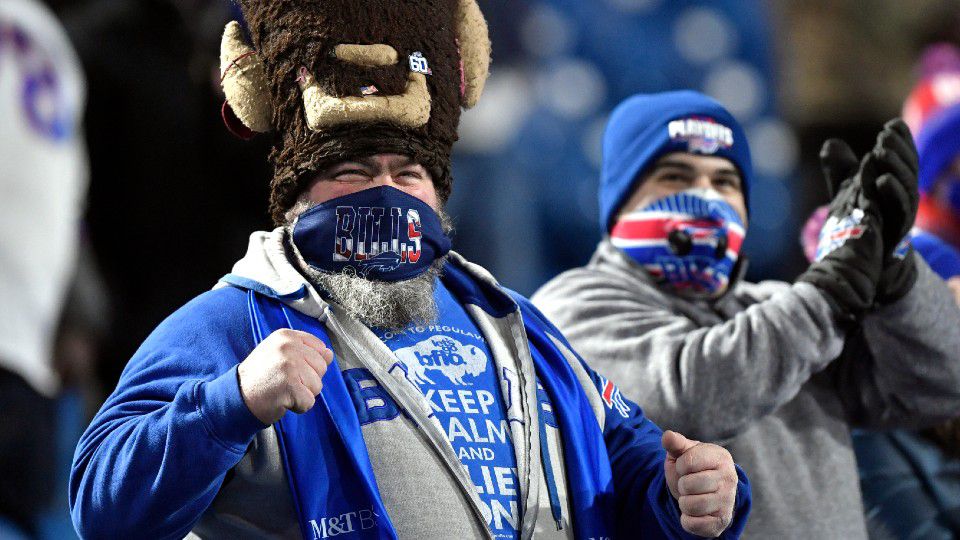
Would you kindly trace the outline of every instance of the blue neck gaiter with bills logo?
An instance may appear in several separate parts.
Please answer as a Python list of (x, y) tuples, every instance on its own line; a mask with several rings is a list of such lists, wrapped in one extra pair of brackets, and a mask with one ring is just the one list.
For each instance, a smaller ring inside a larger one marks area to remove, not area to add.
[(484, 516), (496, 538), (517, 539), (521, 518), (519, 506), (520, 489), (515, 455), (509, 422), (523, 420), (510, 418), (507, 411), (512, 410), (509, 391), (501, 391), (501, 380), (508, 385), (509, 369), (498, 376), (496, 365), (484, 337), (468, 314), (447, 288), (437, 279), (436, 299), (438, 310), (437, 323), (427, 326), (412, 326), (398, 332), (379, 329), (372, 329), (394, 353), (405, 369), (407, 379), (419, 388), (429, 403), (433, 414), (462, 463), (467, 469), (483, 504)]
[(610, 232), (611, 242), (644, 268), (654, 279), (673, 288), (677, 293), (697, 297), (712, 297), (725, 290), (729, 283), (743, 243), (745, 232), (743, 223), (735, 210), (716, 193), (709, 190), (691, 189), (668, 196), (620, 217)]
[(379, 186), (327, 201), (308, 210), (299, 217), (293, 228), (293, 242), (308, 265), (321, 272), (339, 273), (349, 269), (357, 275), (373, 280), (386, 281), (398, 281), (413, 278), (425, 272), (435, 260), (447, 254), (451, 247), (450, 239), (444, 232), (439, 216), (429, 205), (419, 199), (390, 186)]

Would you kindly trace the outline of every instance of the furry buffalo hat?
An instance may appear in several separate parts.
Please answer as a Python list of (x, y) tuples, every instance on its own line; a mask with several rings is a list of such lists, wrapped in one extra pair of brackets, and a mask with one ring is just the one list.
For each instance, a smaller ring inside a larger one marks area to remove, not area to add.
[(489, 71), (490, 45), (486, 23), (475, 0), (239, 0), (246, 26), (233, 21), (226, 26), (221, 47), (221, 73), (226, 100), (223, 111), (224, 120), (234, 133), (246, 138), (258, 133), (271, 133), (274, 141), (270, 158), (275, 169), (271, 187), (270, 212), (278, 224), (303, 190), (311, 174), (341, 160), (377, 153), (397, 153), (413, 157), (432, 172), (439, 196), (445, 200), (451, 191), (450, 157), (462, 109), (477, 104)]

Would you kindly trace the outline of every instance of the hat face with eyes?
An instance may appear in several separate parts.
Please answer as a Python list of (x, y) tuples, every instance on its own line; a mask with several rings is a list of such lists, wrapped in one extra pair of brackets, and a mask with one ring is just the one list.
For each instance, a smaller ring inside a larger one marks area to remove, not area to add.
[(337, 161), (377, 153), (396, 153), (411, 156), (432, 171), (441, 198), (448, 196), (450, 187), (450, 154), (455, 141), (461, 110), (477, 103), (488, 73), (491, 52), (486, 24), (474, 0), (240, 0), (247, 30), (236, 23), (227, 25), (221, 49), (221, 67), (226, 97), (225, 115), (237, 129), (248, 134), (272, 132), (274, 140), (272, 160), (276, 169), (272, 185), (271, 206), (275, 218), (294, 202), (308, 175)]

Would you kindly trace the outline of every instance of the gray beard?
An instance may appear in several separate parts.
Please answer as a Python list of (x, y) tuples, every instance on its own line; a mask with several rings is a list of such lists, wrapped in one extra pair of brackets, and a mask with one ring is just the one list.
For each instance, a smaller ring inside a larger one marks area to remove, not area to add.
[(295, 265), (313, 286), (323, 291), (348, 314), (368, 326), (397, 331), (412, 325), (426, 326), (435, 323), (438, 317), (434, 295), (438, 278), (442, 275), (448, 256), (435, 260), (424, 273), (410, 279), (394, 282), (371, 280), (357, 274), (353, 269), (347, 268), (338, 273), (319, 271), (307, 264), (297, 250), (288, 231), (286, 245)]
[(434, 296), (437, 280), (441, 275), (447, 260), (446, 256), (433, 262), (425, 272), (416, 277), (401, 281), (393, 282), (371, 280), (358, 275), (351, 268), (339, 273), (320, 272), (306, 265), (307, 277), (317, 286), (323, 290), (350, 315), (368, 326), (397, 331), (412, 325), (426, 326), (436, 322), (438, 315)]

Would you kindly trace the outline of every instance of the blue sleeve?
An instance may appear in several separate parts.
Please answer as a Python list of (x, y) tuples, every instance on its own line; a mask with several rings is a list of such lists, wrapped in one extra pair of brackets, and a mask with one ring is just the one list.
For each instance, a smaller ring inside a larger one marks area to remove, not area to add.
[(248, 410), (240, 393), (236, 367), (254, 347), (244, 292), (231, 287), (205, 293), (169, 317), (147, 339), (126, 366), (117, 387), (88, 426), (76, 449), (70, 480), (70, 505), (74, 526), (83, 538), (181, 538), (186, 535), (215, 497), (227, 472), (240, 461), (255, 434), (266, 427)]
[(910, 241), (916, 251), (928, 264), (935, 273), (945, 280), (955, 276), (960, 276), (960, 251), (932, 234), (921, 230), (915, 230), (911, 235)]
[[(526, 317), (534, 317), (541, 326), (559, 341), (573, 354), (590, 377), (595, 387), (584, 391), (596, 390), (605, 404), (605, 418), (601, 419), (604, 427), (603, 433), (614, 481), (615, 510), (619, 535), (625, 537), (684, 539), (699, 538), (683, 530), (680, 521), (681, 512), (666, 483), (664, 464), (666, 453), (661, 444), (662, 430), (644, 415), (640, 407), (623, 397), (618, 388), (610, 381), (593, 371), (575, 351), (559, 330), (534, 306), (519, 294), (509, 291)], [(745, 527), (751, 506), (751, 492), (748, 479), (740, 467), (736, 466), (739, 480), (732, 523), (719, 538), (730, 540), (740, 537)]]
[[(661, 444), (662, 430), (644, 415), (640, 407), (623, 397), (614, 384), (586, 367), (605, 404), (604, 436), (613, 475), (617, 509), (618, 529), (621, 535), (649, 538), (698, 538), (683, 530), (680, 523), (680, 510), (667, 485), (664, 468), (666, 453)], [(751, 504), (751, 493), (748, 480), (744, 472), (737, 466), (738, 483), (733, 521), (720, 538), (725, 539), (739, 538), (746, 524)]]

